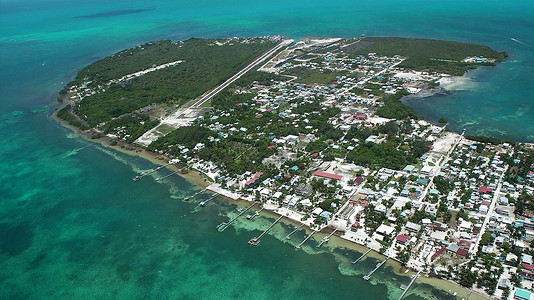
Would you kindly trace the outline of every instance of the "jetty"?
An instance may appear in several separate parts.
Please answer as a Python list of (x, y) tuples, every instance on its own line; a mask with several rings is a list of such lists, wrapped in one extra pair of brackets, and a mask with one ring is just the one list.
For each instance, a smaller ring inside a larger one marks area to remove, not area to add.
[(365, 253), (363, 253), (360, 257), (350, 263), (355, 264), (357, 263), (361, 260), (369, 253), (373, 250), (372, 249), (368, 249)]
[(405, 287), (403, 292), (399, 298), (398, 300), (401, 300), (405, 295), (408, 291), (409, 289), (415, 281), (419, 276), (421, 272), (422, 271), (418, 271), (416, 275), (414, 276), (413, 277), (411, 281), (408, 286)]
[(384, 265), (386, 261), (391, 257), (387, 256), (382, 262), (378, 263), (374, 269), (367, 275), (366, 275), (362, 278), (367, 281), (371, 278), (371, 277), (378, 269)]
[(152, 173), (162, 169), (163, 168), (170, 165), (176, 163), (173, 161), (169, 161), (167, 164), (159, 166), (147, 172), (143, 172), (140, 174), (134, 177), (132, 180), (136, 182), (137, 181), (138, 181), (144, 177), (149, 175)]
[(324, 237), (321, 241), (316, 247), (319, 248), (325, 243), (328, 242), (331, 236), (334, 235), (337, 230), (338, 229), (334, 229), (334, 231), (332, 231), (329, 235)]
[(251, 204), (251, 205), (244, 209), (240, 211), (238, 215), (233, 218), (229, 221), (228, 222), (224, 222), (220, 224), (216, 227), (220, 233), (221, 232), (224, 231), (226, 228), (238, 218), (244, 214), (247, 211), (254, 206), (257, 202), (255, 202)]
[(279, 218), (274, 221), (264, 232), (257, 237), (253, 237), (248, 243), (251, 245), (256, 246), (261, 242), (261, 238), (277, 223), (283, 218), (283, 216), (279, 216)]
[(246, 218), (246, 219), (251, 220), (255, 218), (255, 217), (260, 215), (261, 211), (265, 208), (261, 207), (260, 209), (252, 214), (247, 215)]
[(203, 207), (207, 204), (212, 200), (218, 196), (219, 194), (220, 193), (216, 193), (212, 194), (212, 196), (206, 200), (205, 200), (201, 202), (200, 203), (199, 205)]
[(291, 235), (292, 235), (298, 231), (300, 231), (304, 225), (305, 224), (301, 224), (301, 225), (297, 227), (285, 237), (288, 241), (289, 240), (291, 239)]
[(165, 179), (173, 175), (178, 173), (178, 171), (175, 171), (163, 177), (157, 178), (154, 180), (159, 181), (160, 181)]
[(299, 245), (295, 246), (296, 249), (300, 249), (301, 247), (307, 240), (311, 238), (311, 236), (317, 232), (318, 232), (317, 230), (313, 230)]
[(185, 201), (187, 201), (194, 198), (195, 197), (200, 194), (206, 191), (207, 189), (208, 188), (204, 188), (203, 190), (197, 192), (190, 196), (184, 198)]

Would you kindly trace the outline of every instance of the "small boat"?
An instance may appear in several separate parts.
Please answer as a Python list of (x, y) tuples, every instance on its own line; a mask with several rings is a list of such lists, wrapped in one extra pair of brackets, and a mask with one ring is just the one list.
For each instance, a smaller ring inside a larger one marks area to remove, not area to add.
[(251, 218), (252, 220), (253, 215), (249, 214), (246, 216), (246, 219), (250, 220)]
[(204, 202), (203, 200), (201, 203), (200, 201), (200, 206), (204, 207), (206, 204), (205, 200)]
[(132, 180), (135, 181), (135, 182), (140, 180), (142, 178), (139, 176), (134, 177)]

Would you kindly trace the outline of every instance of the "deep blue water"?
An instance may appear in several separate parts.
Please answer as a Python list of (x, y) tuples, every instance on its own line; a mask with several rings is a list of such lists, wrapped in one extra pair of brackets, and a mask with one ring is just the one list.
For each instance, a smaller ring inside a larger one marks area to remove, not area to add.
[[(194, 205), (179, 200), (196, 188), (182, 179), (174, 178), (161, 185), (150, 179), (133, 184), (131, 178), (135, 172), (154, 167), (146, 161), (110, 151), (78, 138), (49, 118), (59, 90), (84, 66), (115, 52), (150, 40), (278, 34), (297, 39), (308, 36), (399, 36), (443, 39), (484, 44), (509, 53), (511, 58), (496, 67), (480, 69), (469, 74), (470, 88), (445, 97), (435, 97), (408, 102), (416, 111), (430, 119), (447, 118), (455, 130), (467, 129), (467, 134), (484, 134), (534, 142), (534, 106), (531, 91), (534, 84), (534, 1), (292, 1), (152, 1), (22, 1), (0, 0), (0, 218), (0, 298), (16, 299), (39, 298), (245, 298), (266, 299), (333, 298), (382, 299), (399, 295), (398, 285), (408, 279), (394, 276), (386, 269), (379, 273), (375, 285), (361, 280), (361, 275), (372, 267), (372, 261), (353, 268), (344, 264), (345, 253), (309, 255), (269, 236), (255, 249), (245, 244), (256, 232), (247, 224), (220, 234), (214, 228), (234, 206), (218, 201), (212, 206), (196, 214), (188, 213)], [(259, 219), (252, 228), (264, 228), (268, 219)], [(280, 237), (290, 228), (276, 227)], [(72, 150), (91, 145), (72, 156)], [(416, 286), (416, 291), (424, 291), (426, 286)], [(435, 299), (444, 299), (444, 295), (434, 294)]]

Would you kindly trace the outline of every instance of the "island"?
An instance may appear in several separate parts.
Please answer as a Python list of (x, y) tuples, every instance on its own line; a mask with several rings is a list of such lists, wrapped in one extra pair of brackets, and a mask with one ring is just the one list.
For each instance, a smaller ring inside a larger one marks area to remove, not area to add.
[[(254, 205), (281, 215), (262, 235), (252, 238), (248, 244), (259, 246), (262, 236), (283, 217), (293, 221), (297, 229), (306, 227), (311, 234), (295, 248), (299, 248), (317, 232), (326, 233), (319, 247), (334, 235), (384, 255), (384, 261), (363, 278), (368, 280), (389, 258), (416, 272), (411, 283), (422, 273), (454, 281), (482, 295), (526, 297), (529, 292), (521, 288), (534, 279), (533, 247), (534, 229), (534, 151), (531, 144), (465, 135), (447, 130), (447, 120), (441, 119), (435, 124), (425, 121), (401, 101), (404, 96), (435, 89), (479, 66), (493, 66), (506, 58), (507, 54), (482, 45), (425, 39), (379, 37), (343, 38), (308, 38), (296, 41), (277, 36), (263, 37), (151, 42), (119, 52), (82, 69), (61, 93), (57, 117), (84, 132), (88, 137), (105, 141), (112, 146), (130, 149), (145, 149), (181, 173), (194, 172), (205, 177), (198, 183), (214, 194), (235, 201), (247, 201), (251, 205), (217, 228), (222, 231)], [(143, 172), (132, 179), (137, 182), (149, 174)], [(208, 200), (199, 204), (199, 208), (208, 205)], [(246, 216), (251, 220), (258, 212)]]

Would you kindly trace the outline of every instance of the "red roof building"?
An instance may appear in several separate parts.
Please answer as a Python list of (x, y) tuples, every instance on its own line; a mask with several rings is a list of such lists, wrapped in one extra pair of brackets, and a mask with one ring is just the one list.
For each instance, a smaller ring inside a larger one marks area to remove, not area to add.
[(397, 236), (396, 240), (402, 244), (406, 244), (410, 239), (410, 237), (406, 235), (401, 234)]
[(468, 252), (467, 250), (460, 248), (456, 251), (456, 253), (457, 255), (464, 256), (464, 257), (467, 256)]
[(489, 188), (486, 187), (486, 186), (482, 186), (478, 188), (478, 191), (482, 193), (489, 193), (493, 192), (493, 189)]
[(339, 180), (341, 180), (343, 177), (340, 175), (324, 172), (320, 169), (319, 169), (312, 174), (319, 177), (320, 177), (332, 179)]
[(247, 186), (249, 186), (255, 183), (263, 174), (264, 173), (259, 172), (257, 173), (249, 180), (244, 184)]
[(363, 183), (364, 180), (363, 177), (359, 176), (355, 178), (354, 183), (358, 185), (361, 185), (359, 184)]
[(448, 249), (444, 247), (443, 247), (437, 251), (431, 258), (432, 261), (436, 259)]

